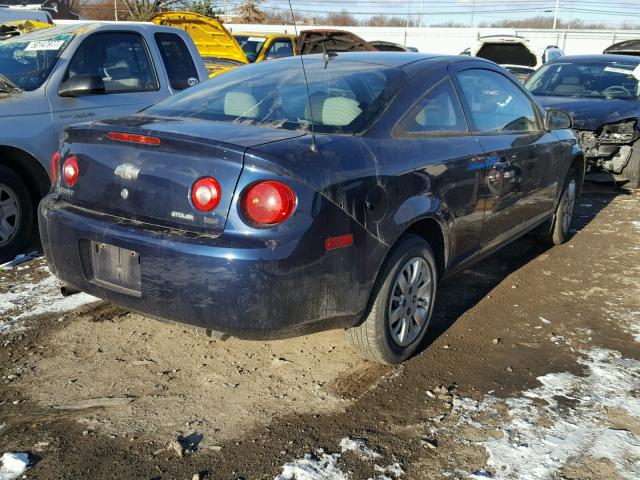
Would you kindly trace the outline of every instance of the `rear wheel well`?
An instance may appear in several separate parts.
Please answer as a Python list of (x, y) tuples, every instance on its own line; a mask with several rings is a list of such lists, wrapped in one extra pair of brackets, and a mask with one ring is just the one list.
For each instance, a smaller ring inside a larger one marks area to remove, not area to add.
[(436, 220), (429, 218), (423, 219), (415, 223), (404, 232), (404, 234), (413, 234), (423, 237), (429, 244), (433, 251), (439, 276), (443, 274), (446, 266), (447, 250), (442, 229), (440, 225)]
[(26, 185), (33, 200), (34, 205), (37, 205), (42, 197), (47, 193), (50, 187), (50, 181), (49, 176), (46, 170), (38, 160), (30, 154), (18, 148), (6, 146), (0, 146), (0, 164), (12, 169), (19, 175)]

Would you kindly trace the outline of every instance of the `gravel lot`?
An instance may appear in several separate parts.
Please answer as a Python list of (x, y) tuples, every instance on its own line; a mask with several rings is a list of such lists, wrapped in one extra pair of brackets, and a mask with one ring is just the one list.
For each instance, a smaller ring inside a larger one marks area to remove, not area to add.
[(472, 478), (531, 479), (640, 479), (640, 194), (592, 187), (578, 202), (574, 237), (566, 244), (546, 251), (529, 238), (522, 238), (444, 285), (425, 351), (404, 365), (391, 368), (368, 363), (351, 352), (341, 332), (334, 331), (284, 341), (254, 342), (212, 339), (183, 326), (146, 319), (83, 294), (62, 298), (42, 259), (0, 271), (0, 453), (28, 453), (30, 464), (25, 478), (50, 479), (154, 479), (241, 479), (401, 479)]

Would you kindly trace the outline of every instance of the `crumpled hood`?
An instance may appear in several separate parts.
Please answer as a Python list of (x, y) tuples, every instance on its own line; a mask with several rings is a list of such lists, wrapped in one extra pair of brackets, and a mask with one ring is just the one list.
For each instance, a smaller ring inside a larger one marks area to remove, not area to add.
[(577, 130), (582, 130), (595, 131), (603, 125), (633, 118), (640, 118), (640, 101), (634, 100), (563, 97), (555, 96), (537, 96), (538, 101), (546, 108), (553, 108), (565, 111), (571, 115), (573, 120), (573, 128)]
[(325, 29), (320, 30), (316, 29), (312, 30), (303, 30), (299, 35), (296, 52), (298, 55), (323, 53), (325, 50), (331, 52), (378, 51), (375, 47), (356, 35), (348, 31)]

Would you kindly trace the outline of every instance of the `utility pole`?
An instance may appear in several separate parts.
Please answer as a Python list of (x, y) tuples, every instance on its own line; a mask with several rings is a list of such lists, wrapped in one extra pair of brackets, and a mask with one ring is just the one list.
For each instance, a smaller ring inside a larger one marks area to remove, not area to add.
[(422, 28), (423, 26), (424, 9), (425, 5), (425, 0), (421, 0), (421, 5), (420, 16), (419, 27)]
[(559, 14), (560, 0), (556, 0), (555, 11), (553, 25), (553, 29), (555, 30), (557, 26), (557, 23)]
[(227, 13), (228, 15), (227, 8), (227, 0), (224, 0), (224, 22), (227, 23), (228, 23), (228, 18)]
[(114, 0), (114, 15), (115, 21), (118, 21), (118, 15), (117, 4), (117, 0)]
[(475, 8), (476, 3), (475, 0), (473, 0), (472, 4), (471, 19), (471, 28), (475, 27), (474, 26)]

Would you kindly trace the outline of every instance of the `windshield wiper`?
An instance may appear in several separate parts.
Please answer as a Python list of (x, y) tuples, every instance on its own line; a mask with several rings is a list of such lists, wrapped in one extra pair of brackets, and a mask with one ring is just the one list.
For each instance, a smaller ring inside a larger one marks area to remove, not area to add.
[(22, 91), (19, 87), (8, 78), (4, 75), (0, 73), (0, 89), (8, 93), (14, 92), (18, 92), (18, 93)]

